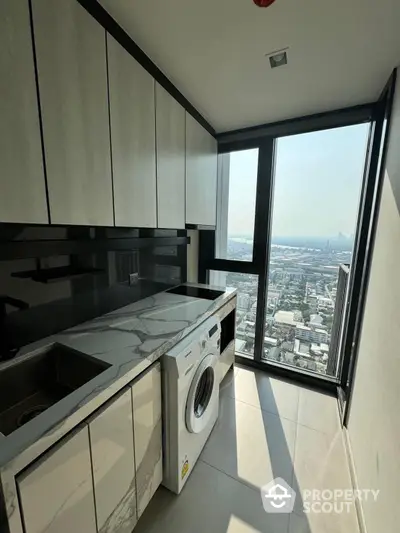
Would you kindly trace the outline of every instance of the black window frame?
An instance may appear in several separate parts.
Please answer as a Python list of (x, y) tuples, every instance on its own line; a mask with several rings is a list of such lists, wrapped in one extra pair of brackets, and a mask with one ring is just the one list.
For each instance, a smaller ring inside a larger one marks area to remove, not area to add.
[(270, 232), (272, 220), (272, 207), (274, 186), (275, 152), (276, 140), (281, 137), (313, 132), (365, 123), (369, 123), (372, 129), (374, 120), (381, 109), (378, 102), (369, 104), (342, 109), (335, 111), (302, 117), (296, 119), (218, 134), (216, 138), (218, 143), (218, 154), (222, 154), (257, 148), (259, 152), (254, 230), (253, 253), (252, 261), (239, 261), (219, 258), (215, 257), (216, 230), (208, 230), (200, 231), (199, 248), (199, 282), (209, 283), (209, 271), (237, 272), (258, 275), (258, 290), (254, 355), (253, 360), (236, 354), (236, 361), (244, 365), (255, 367), (283, 377), (298, 381), (310, 386), (321, 388), (335, 395), (340, 380), (331, 376), (316, 375), (273, 362), (261, 360), (265, 326), (264, 317), (268, 286), (268, 275), (270, 244)]

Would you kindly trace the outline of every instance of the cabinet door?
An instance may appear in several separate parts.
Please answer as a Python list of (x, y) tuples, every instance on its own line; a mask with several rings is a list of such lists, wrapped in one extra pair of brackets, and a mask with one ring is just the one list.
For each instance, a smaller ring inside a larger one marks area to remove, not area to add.
[(186, 113), (186, 223), (191, 224), (215, 226), (216, 222), (217, 169), (217, 142), (190, 114)]
[(116, 226), (146, 227), (157, 228), (156, 199), (156, 173), (154, 80), (134, 58), (112, 37), (107, 34), (108, 50), (111, 134), (114, 192), (115, 220)]
[(135, 453), (136, 467), (138, 519), (145, 509), (162, 480), (162, 431), (161, 408), (161, 382), (160, 363), (154, 366), (132, 386)]
[(65, 0), (58, 2), (51, 0), (33, 0), (32, 4), (43, 127), (51, 222), (57, 224), (100, 225), (113, 225), (112, 191), (106, 60), (105, 31), (76, 0)]
[(136, 504), (136, 488), (133, 434), (132, 405), (131, 389), (127, 389), (119, 398), (114, 399), (101, 410), (89, 424), (93, 469), (94, 487), (98, 530), (116, 533), (131, 533), (137, 521)]
[(0, 222), (48, 223), (44, 172), (43, 167), (37, 97), (34, 68), (31, 32), (29, 18), (29, 6), (27, 1), (2, 0), (0, 8), (0, 32), (2, 43), (0, 50), (0, 115), (0, 160), (1, 164), (0, 183)]
[(88, 427), (86, 426), (71, 437), (63, 440), (53, 449), (30, 467), (21, 475), (17, 479), (25, 533), (68, 533), (75, 532), (96, 533), (96, 527), (94, 503)]
[(176, 229), (185, 228), (185, 110), (164, 88), (156, 83), (156, 128), (157, 150), (157, 192), (158, 228), (171, 228)]

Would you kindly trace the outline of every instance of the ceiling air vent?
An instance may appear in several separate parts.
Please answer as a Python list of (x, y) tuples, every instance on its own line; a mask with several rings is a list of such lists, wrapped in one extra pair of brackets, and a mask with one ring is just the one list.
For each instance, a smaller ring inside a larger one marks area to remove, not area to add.
[(287, 59), (287, 54), (286, 49), (282, 50), (271, 54), (266, 54), (269, 59), (270, 64), (271, 68), (274, 68), (282, 66), (287, 64), (288, 60)]

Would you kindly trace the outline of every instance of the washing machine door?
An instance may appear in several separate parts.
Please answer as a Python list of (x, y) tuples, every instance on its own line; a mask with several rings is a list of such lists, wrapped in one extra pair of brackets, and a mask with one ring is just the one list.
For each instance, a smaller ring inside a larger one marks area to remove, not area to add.
[(214, 413), (216, 406), (216, 400), (218, 403), (218, 393), (217, 364), (217, 359), (215, 354), (209, 354), (202, 360), (195, 373), (188, 394), (186, 406), (186, 424), (188, 431), (195, 433), (199, 433), (204, 430)]

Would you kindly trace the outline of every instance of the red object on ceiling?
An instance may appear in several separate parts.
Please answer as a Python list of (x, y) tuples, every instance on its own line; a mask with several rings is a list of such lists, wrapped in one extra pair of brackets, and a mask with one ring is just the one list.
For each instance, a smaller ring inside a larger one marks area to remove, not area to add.
[(253, 0), (256, 5), (260, 7), (268, 7), (276, 0)]

